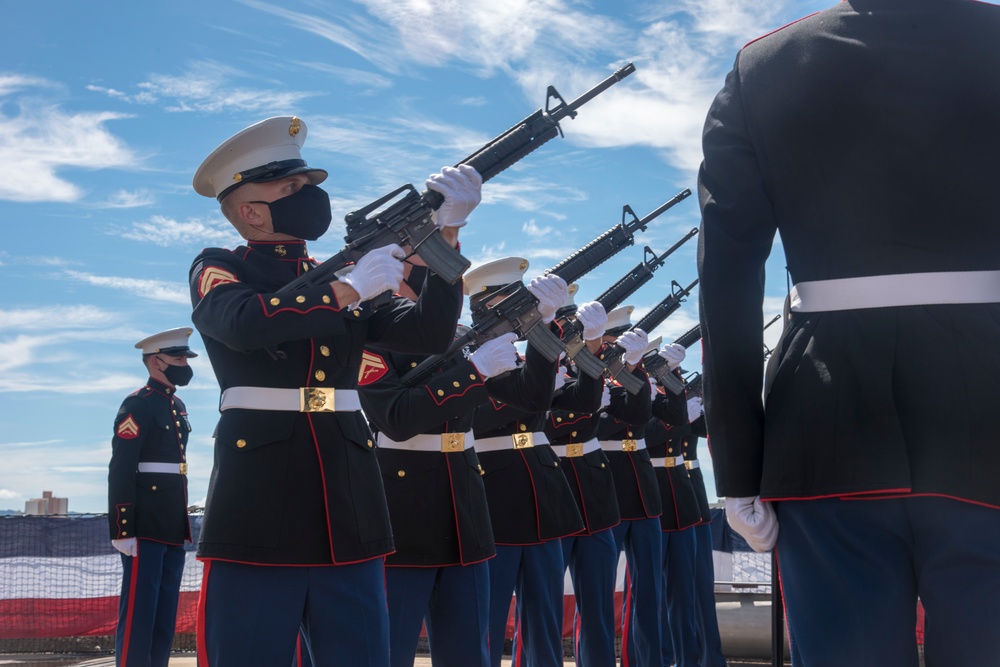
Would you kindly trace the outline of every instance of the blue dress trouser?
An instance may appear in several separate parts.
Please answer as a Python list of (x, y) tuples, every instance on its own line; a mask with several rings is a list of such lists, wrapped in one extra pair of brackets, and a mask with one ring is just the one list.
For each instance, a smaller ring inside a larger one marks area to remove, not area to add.
[(619, 554), (624, 549), (627, 566), (627, 583), (623, 602), (621, 667), (659, 667), (662, 658), (661, 641), (661, 611), (663, 588), (662, 565), (662, 540), (659, 517), (633, 520), (623, 520), (612, 529)]
[(614, 667), (616, 663), (614, 609), (614, 590), (619, 556), (611, 527), (593, 534), (562, 538), (563, 559), (569, 570), (574, 590), (576, 610), (573, 623), (575, 660), (577, 667)]
[(698, 628), (701, 645), (701, 667), (726, 667), (727, 663), (722, 652), (721, 639), (718, 622), (715, 593), (715, 568), (713, 554), (712, 528), (710, 522), (694, 526), (696, 541), (695, 587), (698, 612)]
[(139, 538), (137, 542), (137, 557), (121, 555), (124, 573), (115, 638), (117, 667), (167, 667), (175, 631), (180, 586), (185, 562), (184, 546), (167, 544)]
[(694, 527), (682, 530), (662, 532), (664, 601), (661, 611), (663, 655), (663, 665), (676, 665), (680, 667), (699, 667), (700, 647), (697, 631), (697, 608), (695, 588), (696, 540)]
[(803, 667), (917, 667), (918, 653), (915, 637), (917, 598), (925, 610), (925, 667), (947, 667), (997, 664), (1000, 654), (1000, 510), (940, 497), (908, 497), (891, 499), (782, 501), (774, 503), (779, 522), (777, 553), (794, 664)]
[(199, 612), (198, 653), (199, 667), (271, 667), (288, 664), (295, 653), (300, 631), (314, 667), (389, 667), (389, 631), (383, 560), (379, 558), (353, 564), (332, 566), (268, 566), (206, 560)]
[(413, 667), (421, 626), (426, 622), (432, 664), (436, 667), (489, 667), (488, 635), (489, 625), (489, 569), (487, 560), (476, 564), (435, 567), (386, 567), (386, 586), (389, 614), (391, 667)]
[(533, 545), (496, 545), (497, 555), (488, 561), (490, 580), (490, 621), (489, 644), (491, 667), (500, 667), (504, 647), (505, 633), (512, 593), (516, 595), (516, 625), (513, 646), (514, 663), (520, 667), (550, 667), (561, 666), (563, 661), (562, 634), (564, 575), (561, 540), (556, 539)]

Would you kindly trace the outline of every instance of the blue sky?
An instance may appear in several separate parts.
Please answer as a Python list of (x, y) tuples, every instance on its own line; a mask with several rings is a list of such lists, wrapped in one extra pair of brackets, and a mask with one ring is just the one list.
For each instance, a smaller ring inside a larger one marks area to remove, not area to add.
[[(113, 420), (122, 399), (146, 380), (134, 342), (158, 330), (191, 325), (187, 273), (192, 258), (205, 246), (233, 247), (240, 242), (214, 202), (193, 192), (190, 179), (203, 158), (225, 138), (263, 117), (292, 114), (309, 124), (304, 154), (311, 165), (328, 169), (335, 225), (310, 251), (320, 260), (342, 247), (343, 215), (408, 182), (421, 188), (427, 175), (460, 159), (543, 104), (549, 83), (571, 100), (630, 60), (638, 71), (562, 123), (566, 138), (556, 139), (483, 187), (483, 202), (462, 234), (463, 252), (475, 264), (510, 254), (529, 258), (531, 278), (620, 221), (624, 203), (642, 216), (684, 188), (695, 190), (703, 117), (742, 43), (832, 3), (807, 0), (668, 0), (663, 2), (539, 0), (290, 0), (279, 4), (255, 0), (191, 3), (98, 2), (13, 3), (6, 6), (0, 39), (0, 271), (0, 509), (19, 509), (46, 489), (69, 499), (70, 511), (106, 511), (106, 480)], [(189, 453), (191, 501), (204, 499), (212, 461), (212, 434), (217, 418), (218, 388), (206, 355), (193, 360), (195, 380), (182, 391), (194, 429)], [(695, 195), (660, 217), (632, 247), (582, 281), (577, 302), (589, 301), (641, 260), (644, 244), (660, 253), (700, 221)], [(670, 279), (686, 285), (697, 276), (693, 239), (632, 300), (636, 319), (665, 296)], [(786, 286), (779, 244), (770, 259), (765, 317), (778, 312)], [(696, 297), (655, 332), (669, 339), (697, 323)], [(698, 369), (701, 349), (694, 347), (684, 367)], [(204, 350), (196, 332), (191, 347)]]

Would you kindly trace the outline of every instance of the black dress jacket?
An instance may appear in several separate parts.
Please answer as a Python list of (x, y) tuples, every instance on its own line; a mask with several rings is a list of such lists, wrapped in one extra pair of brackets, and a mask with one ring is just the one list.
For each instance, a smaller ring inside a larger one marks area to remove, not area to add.
[(765, 405), (761, 404), (763, 268), (778, 231), (792, 283), (900, 274), (1000, 270), (1000, 234), (995, 197), (1000, 143), (1000, 6), (965, 0), (847, 0), (745, 45), (707, 115), (699, 189), (703, 218), (699, 239), (700, 289), (707, 415), (718, 493), (723, 496), (804, 499), (833, 496), (940, 495), (1000, 507), (1000, 419), (1000, 303), (893, 306), (793, 314), (776, 358), (777, 368)]
[(136, 471), (140, 462), (177, 464), (186, 463), (186, 449), (191, 429), (185, 406), (173, 389), (149, 377), (146, 385), (126, 398), (122, 404), (115, 419), (111, 458), (109, 466), (109, 501), (108, 518), (111, 539), (142, 538), (175, 545), (192, 540), (187, 510), (187, 474)]
[[(621, 520), (633, 520), (658, 517), (662, 512), (661, 500), (655, 475), (648, 450), (644, 448), (631, 451), (616, 450), (605, 451), (612, 470)], [(633, 371), (633, 375), (642, 380), (643, 386), (639, 393), (632, 395), (619, 385), (611, 386), (611, 404), (599, 412), (597, 435), (598, 440), (619, 442), (643, 439), (645, 427), (651, 416), (651, 392), (647, 375), (640, 364)]]
[[(577, 533), (583, 529), (583, 522), (565, 476), (560, 469), (560, 459), (546, 443), (530, 447), (477, 452), (483, 469), (490, 514), (496, 543), (502, 545), (531, 545)], [(548, 361), (529, 344), (526, 349), (524, 363), (515, 371), (487, 381), (491, 399), (476, 409), (473, 425), (476, 441), (488, 438), (537, 433), (543, 430), (546, 411), (552, 406), (556, 363)], [(556, 399), (568, 404), (581, 399), (572, 393)], [(587, 408), (585, 399), (581, 404)]]
[[(465, 565), (485, 560), (496, 553), (479, 459), (473, 447), (451, 451), (412, 451), (399, 448), (377, 446), (376, 451), (381, 470), (396, 551), (386, 558), (386, 566), (432, 566)], [(425, 383), (414, 387), (405, 386), (400, 379), (426, 357), (411, 354), (386, 352), (372, 348), (365, 354), (367, 367), (372, 369), (358, 385), (364, 411), (377, 435), (401, 444), (419, 435), (465, 434), (471, 430), (475, 407), (489, 398), (485, 382), (473, 364), (459, 354)], [(436, 438), (424, 438), (432, 443)]]
[[(390, 523), (373, 438), (361, 411), (313, 412), (231, 409), (223, 412), (216, 431), (215, 457), (198, 551), (201, 558), (265, 564), (345, 564), (382, 556), (393, 551)], [(221, 389), (241, 386), (279, 388), (317, 387), (353, 390), (357, 386), (365, 344), (374, 342), (386, 349), (441, 353), (451, 344), (462, 302), (461, 285), (451, 285), (429, 273), (417, 303), (395, 296), (390, 305), (372, 311), (369, 302), (352, 311), (338, 304), (329, 283), (288, 293), (277, 290), (313, 265), (303, 243), (250, 243), (248, 248), (204, 250), (195, 260), (190, 273), (193, 321), (203, 340)]]

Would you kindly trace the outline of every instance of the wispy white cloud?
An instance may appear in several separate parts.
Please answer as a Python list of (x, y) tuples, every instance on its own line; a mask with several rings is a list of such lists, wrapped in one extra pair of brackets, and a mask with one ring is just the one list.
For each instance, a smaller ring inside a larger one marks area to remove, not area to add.
[(138, 159), (129, 147), (105, 127), (109, 122), (130, 117), (123, 114), (108, 112), (66, 112), (57, 105), (27, 96), (53, 84), (37, 78), (6, 76), (0, 78), (0, 102), (14, 93), (20, 93), (15, 99), (0, 107), (0, 153), (5, 157), (0, 163), (0, 199), (19, 202), (74, 202), (84, 197), (84, 190), (59, 173), (68, 169), (84, 169), (133, 168), (138, 165)]
[(281, 5), (276, 5), (254, 0), (241, 0), (244, 4), (257, 10), (282, 19), (292, 27), (317, 36), (351, 51), (387, 72), (398, 72), (403, 61), (402, 54), (396, 45), (396, 36), (388, 34), (379, 23), (350, 10), (349, 6), (344, 3), (326, 6), (331, 15), (329, 19), (320, 16), (323, 6), (312, 6), (309, 12), (298, 12)]
[(66, 274), (68, 278), (92, 285), (121, 291), (154, 301), (166, 302), (186, 305), (190, 305), (190, 295), (188, 287), (185, 283), (114, 276), (101, 276), (79, 271), (67, 270)]
[(554, 231), (552, 227), (539, 227), (534, 219), (525, 222), (522, 226), (522, 232), (530, 237), (539, 239), (551, 235)]
[(196, 247), (200, 248), (208, 246), (233, 247), (241, 242), (241, 238), (229, 222), (223, 218), (212, 218), (204, 219), (194, 218), (182, 221), (159, 215), (154, 215), (149, 220), (134, 222), (126, 231), (116, 227), (108, 228), (108, 233), (139, 242), (151, 243), (163, 247)]
[(61, 305), (44, 308), (6, 309), (0, 310), (0, 330), (13, 329), (24, 331), (49, 331), (63, 329), (82, 329), (103, 328), (116, 319), (116, 314), (100, 307), (89, 305), (81, 305), (67, 306)]
[(332, 65), (324, 62), (313, 62), (299, 61), (297, 64), (305, 68), (311, 69), (328, 74), (337, 80), (353, 88), (356, 94), (369, 94), (383, 91), (392, 87), (393, 83), (391, 79), (382, 75), (373, 72), (352, 68)]
[(92, 205), (94, 208), (105, 209), (123, 209), (144, 207), (149, 206), (155, 203), (155, 199), (151, 193), (145, 190), (135, 191), (130, 191), (120, 190), (110, 195), (104, 202), (97, 202)]
[(128, 103), (143, 105), (160, 105), (167, 112), (192, 112), (217, 113), (226, 111), (265, 112), (280, 112), (294, 107), (315, 93), (285, 90), (278, 85), (267, 87), (259, 85), (239, 85), (235, 82), (246, 77), (246, 73), (238, 69), (210, 61), (198, 61), (188, 65), (187, 71), (179, 75), (167, 74), (154, 74), (146, 81), (139, 83), (136, 92), (130, 93), (91, 84), (88, 89)]

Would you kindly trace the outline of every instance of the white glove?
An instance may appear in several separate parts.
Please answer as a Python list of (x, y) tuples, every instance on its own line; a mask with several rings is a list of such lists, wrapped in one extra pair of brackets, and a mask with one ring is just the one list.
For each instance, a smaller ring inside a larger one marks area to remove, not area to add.
[(558, 391), (566, 384), (567, 376), (560, 367), (556, 372), (554, 382), (554, 391)]
[(768, 503), (762, 503), (759, 496), (742, 498), (726, 498), (725, 505), (726, 517), (731, 527), (738, 533), (745, 538), (751, 548), (758, 552), (764, 552), (773, 548), (777, 541), (779, 525), (773, 507)]
[(686, 357), (686, 350), (681, 344), (671, 343), (662, 347), (659, 351), (659, 355), (667, 361), (668, 369), (672, 371), (679, 367), (681, 363)]
[(604, 307), (598, 301), (594, 301), (583, 304), (579, 307), (576, 316), (577, 319), (583, 327), (583, 338), (585, 341), (598, 339), (602, 337), (607, 327), (608, 317)]
[(616, 341), (625, 351), (623, 358), (626, 364), (632, 365), (636, 365), (640, 362), (645, 351), (648, 346), (648, 335), (640, 329), (634, 329), (625, 332)]
[(406, 254), (398, 244), (391, 244), (370, 251), (358, 260), (354, 269), (340, 280), (354, 289), (359, 295), (359, 302), (368, 300), (386, 291), (396, 292), (403, 278), (404, 268), (402, 261)]
[(693, 422), (700, 418), (703, 411), (702, 400), (700, 397), (693, 397), (687, 400), (687, 409), (689, 422)]
[(513, 343), (517, 338), (517, 333), (510, 332), (501, 335), (484, 343), (469, 356), (469, 361), (473, 363), (480, 375), (485, 379), (515, 369), (517, 365), (517, 350)]
[(127, 538), (125, 539), (115, 539), (111, 540), (113, 547), (126, 556), (135, 557), (137, 556), (137, 542), (136, 538)]
[(556, 310), (566, 302), (569, 296), (567, 283), (559, 276), (550, 274), (537, 277), (531, 280), (527, 287), (530, 292), (539, 300), (538, 310), (542, 317), (542, 323), (550, 323), (554, 318)]
[(611, 393), (609, 385), (605, 385), (602, 394), (599, 410), (610, 406), (611, 402)]
[(449, 227), (459, 228), (465, 226), (469, 215), (481, 201), (482, 176), (469, 164), (462, 164), (457, 168), (444, 166), (440, 173), (430, 175), (425, 183), (428, 188), (445, 196), (444, 202), (432, 215), (438, 229)]

